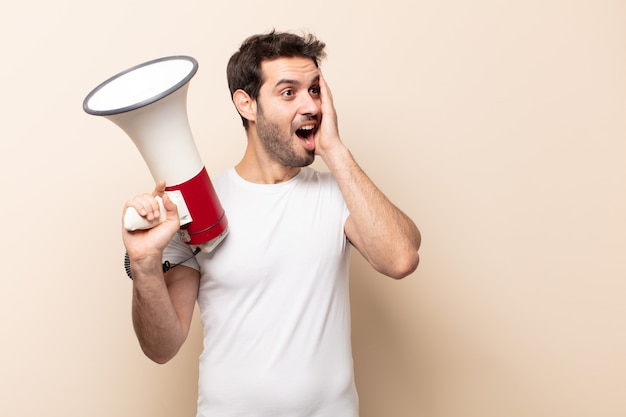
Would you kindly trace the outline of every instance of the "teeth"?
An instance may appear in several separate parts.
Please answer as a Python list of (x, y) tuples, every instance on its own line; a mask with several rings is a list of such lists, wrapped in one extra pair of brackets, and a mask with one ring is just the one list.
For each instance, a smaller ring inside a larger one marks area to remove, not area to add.
[(299, 138), (307, 141), (309, 140), (312, 133), (316, 126), (317, 125), (313, 124), (311, 125), (306, 125), (301, 127), (297, 129), (296, 134)]

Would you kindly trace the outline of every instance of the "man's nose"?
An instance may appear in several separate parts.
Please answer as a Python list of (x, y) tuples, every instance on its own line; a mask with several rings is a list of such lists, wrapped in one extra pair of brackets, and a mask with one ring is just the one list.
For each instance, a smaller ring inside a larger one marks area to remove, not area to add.
[(310, 94), (302, 95), (302, 100), (300, 104), (300, 113), (307, 115), (312, 115), (314, 116), (318, 114), (320, 109), (321, 103), (319, 98), (311, 96)]

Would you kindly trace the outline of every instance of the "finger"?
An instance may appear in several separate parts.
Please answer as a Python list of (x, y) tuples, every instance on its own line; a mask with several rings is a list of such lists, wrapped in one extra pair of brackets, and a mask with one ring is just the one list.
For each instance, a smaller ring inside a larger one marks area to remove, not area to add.
[(320, 69), (320, 76), (319, 81), (320, 91), (321, 97), (322, 107), (321, 111), (323, 116), (322, 121), (326, 120), (325, 125), (329, 127), (333, 130), (337, 130), (337, 121), (336, 108), (335, 110), (332, 94), (328, 85)]
[(164, 193), (162, 199), (163, 203), (163, 207), (164, 207), (168, 215), (171, 213), (176, 215), (177, 217), (177, 206), (171, 199), (168, 194), (169, 193)]
[(162, 196), (164, 193), (166, 189), (166, 183), (164, 180), (160, 180), (155, 186), (152, 195), (156, 197), (158, 194), (158, 196)]
[(149, 194), (137, 195), (134, 199), (128, 201), (126, 204), (127, 207), (132, 207), (143, 217), (149, 220), (152, 220), (160, 217), (160, 208), (156, 198)]
[(320, 78), (319, 80), (320, 84), (320, 88), (322, 95), (322, 99), (327, 98), (332, 102), (333, 98), (332, 97), (332, 93), (325, 79), (321, 70), (320, 71)]
[(337, 124), (336, 109), (335, 110), (332, 94), (328, 85), (320, 70), (320, 77), (319, 81), (321, 97), (322, 110), (322, 115), (325, 115), (333, 121), (335, 125)]

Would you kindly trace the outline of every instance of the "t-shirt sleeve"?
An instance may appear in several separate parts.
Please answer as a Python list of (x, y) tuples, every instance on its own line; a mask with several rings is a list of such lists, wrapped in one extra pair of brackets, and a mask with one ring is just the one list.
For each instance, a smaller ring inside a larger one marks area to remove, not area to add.
[[(177, 232), (163, 252), (163, 262), (168, 261), (171, 265), (178, 264), (188, 258), (193, 254), (193, 249), (182, 241), (178, 233)], [(200, 268), (194, 256), (181, 264), (199, 271)]]

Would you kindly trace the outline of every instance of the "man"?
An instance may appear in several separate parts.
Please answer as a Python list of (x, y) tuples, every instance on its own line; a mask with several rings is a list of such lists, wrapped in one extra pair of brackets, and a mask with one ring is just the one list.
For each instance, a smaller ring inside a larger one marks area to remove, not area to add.
[[(357, 164), (340, 138), (331, 92), (318, 66), (326, 45), (311, 35), (303, 36), (273, 32), (248, 38), (228, 62), (227, 75), (233, 102), (242, 119), (247, 135), (247, 148), (240, 162), (212, 181), (229, 220), (230, 233), (215, 251), (189, 258), (190, 250), (177, 236), (179, 224), (176, 207), (164, 192), (165, 182), (158, 183), (153, 193), (139, 196), (127, 203), (149, 220), (159, 219), (160, 212), (154, 196), (162, 196), (167, 219), (148, 231), (122, 232), (133, 275), (133, 323), (142, 349), (152, 360), (163, 364), (175, 355), (188, 335), (195, 302), (199, 303), (204, 333), (204, 349), (200, 359), (198, 416), (313, 417), (358, 417), (358, 399), (354, 383), (350, 338), (350, 320), (348, 278), (349, 249), (352, 244), (378, 272), (397, 279), (412, 273), (418, 265), (419, 232), (415, 224), (378, 190)], [(317, 154), (326, 164), (330, 173), (319, 173), (309, 167)], [(184, 264), (163, 274), (162, 259)]]

